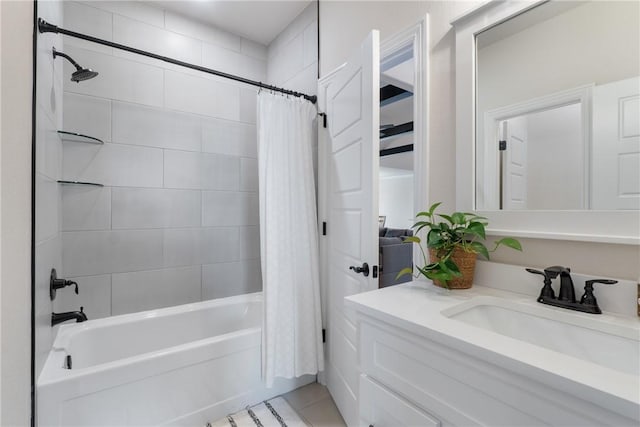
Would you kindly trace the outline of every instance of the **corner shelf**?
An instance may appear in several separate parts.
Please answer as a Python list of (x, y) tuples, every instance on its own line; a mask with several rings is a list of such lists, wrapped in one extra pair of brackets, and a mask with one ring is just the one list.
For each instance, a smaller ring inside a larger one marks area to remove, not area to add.
[(87, 186), (104, 187), (104, 185), (102, 184), (89, 182), (75, 181), (61, 180), (59, 180), (56, 182), (62, 185), (76, 185)]
[(97, 138), (90, 136), (78, 133), (61, 130), (57, 130), (58, 133), (63, 141), (86, 143), (99, 145), (103, 145), (104, 143), (103, 141)]

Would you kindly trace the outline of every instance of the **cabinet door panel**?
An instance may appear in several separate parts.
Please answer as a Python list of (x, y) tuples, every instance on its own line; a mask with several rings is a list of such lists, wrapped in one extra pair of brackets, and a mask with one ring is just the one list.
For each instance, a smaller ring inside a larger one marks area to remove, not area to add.
[(416, 426), (427, 427), (440, 427), (441, 423), (436, 419), (399, 396), (377, 383), (373, 381), (365, 375), (361, 375), (360, 380), (360, 424), (365, 427), (369, 426), (378, 427)]

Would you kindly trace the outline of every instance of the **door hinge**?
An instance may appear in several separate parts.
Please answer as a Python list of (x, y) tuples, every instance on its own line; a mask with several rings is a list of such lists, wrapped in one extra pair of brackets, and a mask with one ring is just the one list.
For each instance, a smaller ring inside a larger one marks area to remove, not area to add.
[(323, 328), (322, 331), (322, 342), (325, 343), (326, 341), (326, 329)]
[(507, 148), (507, 144), (506, 140), (500, 140), (499, 143), (499, 151), (505, 151)]
[(323, 128), (327, 128), (327, 114), (325, 113), (318, 113), (318, 115), (322, 117), (323, 121)]
[(328, 223), (324, 222), (322, 224), (322, 235), (325, 236), (327, 235), (327, 224)]
[(375, 266), (375, 264), (372, 268), (372, 276), (373, 278), (377, 278), (378, 276), (378, 266)]

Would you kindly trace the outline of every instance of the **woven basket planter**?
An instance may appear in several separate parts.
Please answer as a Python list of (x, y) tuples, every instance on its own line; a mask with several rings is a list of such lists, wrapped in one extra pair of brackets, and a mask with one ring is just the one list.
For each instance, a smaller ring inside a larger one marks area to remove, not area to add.
[[(457, 277), (449, 281), (447, 286), (437, 280), (432, 281), (435, 285), (443, 288), (456, 289), (468, 289), (472, 287), (475, 269), (477, 254), (473, 252), (467, 252), (456, 246), (450, 259), (457, 265), (462, 275), (461, 277)], [(431, 263), (436, 262), (440, 259), (437, 255), (436, 250), (430, 248), (429, 252)]]

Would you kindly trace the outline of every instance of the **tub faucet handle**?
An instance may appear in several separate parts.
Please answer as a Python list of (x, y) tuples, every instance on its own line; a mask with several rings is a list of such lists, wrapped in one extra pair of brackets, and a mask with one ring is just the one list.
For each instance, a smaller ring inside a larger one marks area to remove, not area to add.
[(55, 300), (57, 290), (69, 286), (75, 286), (75, 293), (79, 295), (79, 290), (78, 283), (74, 281), (56, 277), (58, 276), (55, 268), (52, 268), (50, 276), (50, 296), (51, 300)]

